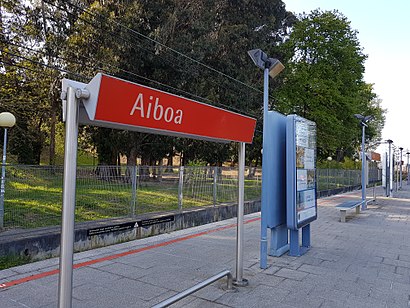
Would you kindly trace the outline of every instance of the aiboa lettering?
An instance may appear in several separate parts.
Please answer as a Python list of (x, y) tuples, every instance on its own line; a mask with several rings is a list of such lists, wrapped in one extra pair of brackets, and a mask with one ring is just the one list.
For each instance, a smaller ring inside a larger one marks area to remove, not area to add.
[(159, 98), (155, 98), (155, 102), (153, 96), (150, 96), (148, 102), (144, 103), (144, 97), (142, 93), (140, 93), (137, 98), (130, 112), (130, 116), (132, 116), (136, 113), (140, 115), (141, 118), (145, 118), (149, 119), (152, 118), (157, 121), (163, 120), (168, 123), (172, 122), (176, 124), (181, 124), (183, 116), (183, 111), (179, 109), (175, 110), (171, 107), (164, 108), (159, 102)]

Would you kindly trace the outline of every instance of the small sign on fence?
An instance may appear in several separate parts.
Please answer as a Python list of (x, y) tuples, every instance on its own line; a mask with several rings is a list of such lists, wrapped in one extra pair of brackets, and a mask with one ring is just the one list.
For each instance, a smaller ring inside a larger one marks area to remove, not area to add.
[(125, 223), (107, 226), (100, 227), (87, 230), (87, 236), (91, 236), (96, 235), (113, 232), (120, 231), (124, 231), (132, 229), (136, 227), (137, 227), (137, 222), (127, 222), (129, 223)]

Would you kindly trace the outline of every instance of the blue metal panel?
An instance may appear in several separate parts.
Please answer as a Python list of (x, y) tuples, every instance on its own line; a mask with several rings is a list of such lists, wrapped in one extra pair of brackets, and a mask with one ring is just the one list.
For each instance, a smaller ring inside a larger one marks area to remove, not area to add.
[(266, 138), (263, 150), (262, 179), (262, 215), (266, 217), (266, 227), (273, 228), (286, 223), (286, 116), (274, 111), (269, 111), (267, 115), (267, 135), (263, 137)]
[(296, 148), (295, 125), (296, 115), (290, 115), (287, 117), (286, 130), (286, 150), (287, 154), (286, 169), (287, 176), (286, 179), (286, 184), (287, 214), (287, 224), (288, 228), (293, 230), (297, 230), (296, 215)]
[(265, 111), (264, 122), (263, 156), (262, 167), (262, 184), (261, 217), (261, 233), (260, 256), (260, 264), (261, 268), (267, 268), (268, 242), (268, 228), (271, 229), (270, 255), (279, 256), (286, 252), (289, 248), (288, 243), (288, 233), (286, 225), (286, 116), (274, 111)]

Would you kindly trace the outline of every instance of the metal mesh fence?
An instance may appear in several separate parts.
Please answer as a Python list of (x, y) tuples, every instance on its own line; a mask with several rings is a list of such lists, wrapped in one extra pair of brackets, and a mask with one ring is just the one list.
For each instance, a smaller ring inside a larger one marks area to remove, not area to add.
[[(355, 170), (333, 169), (317, 169), (317, 187), (318, 191), (329, 190), (346, 187), (352, 187), (361, 186), (361, 170)], [(368, 175), (368, 183), (370, 184), (381, 181), (381, 170), (374, 168), (370, 168)]]
[[(82, 166), (77, 168), (76, 195), (76, 207), (75, 212), (76, 222), (121, 217), (130, 217), (146, 213), (185, 209), (193, 207), (215, 205), (237, 202), (238, 172), (236, 168), (207, 167), (191, 167), (139, 166), (134, 167), (120, 166)], [(8, 165), (6, 169), (6, 179), (4, 209), (4, 228), (33, 228), (60, 224), (61, 218), (63, 174), (63, 167)], [(252, 200), (260, 197), (261, 187), (261, 170), (246, 171), (245, 190), (245, 200)]]
[[(238, 194), (238, 169), (223, 167), (192, 167), (138, 166), (134, 167), (120, 166), (79, 166), (77, 170), (76, 193), (76, 222), (121, 217), (130, 217), (146, 213), (185, 209), (195, 207), (206, 206), (237, 202)], [(63, 166), (37, 166), (7, 165), (4, 207), (4, 225), (5, 229), (16, 228), (33, 228), (60, 224), (61, 218), (63, 171)], [(317, 169), (318, 190), (326, 190), (348, 186), (360, 186), (361, 176), (360, 170)], [(259, 199), (261, 195), (261, 169), (247, 168), (245, 172), (245, 200), (252, 200)], [(376, 169), (375, 173), (370, 173), (369, 179), (381, 178), (381, 174)]]

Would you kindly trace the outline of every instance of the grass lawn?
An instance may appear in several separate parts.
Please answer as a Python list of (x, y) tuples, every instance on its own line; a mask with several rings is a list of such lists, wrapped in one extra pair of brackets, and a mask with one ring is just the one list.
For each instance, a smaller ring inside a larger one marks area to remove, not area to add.
[[(139, 183), (134, 192), (131, 183), (120, 179), (109, 180), (100, 179), (96, 176), (86, 176), (82, 175), (77, 178), (76, 191), (76, 218), (77, 222), (135, 215), (151, 212), (178, 210), (178, 181), (168, 180), (158, 181), (150, 180)], [(63, 179), (61, 169), (54, 172), (45, 172), (41, 168), (21, 169), (9, 167), (7, 174), (5, 201), (5, 213), (4, 222), (6, 228), (33, 228), (61, 224), (62, 188)], [(182, 208), (187, 208), (210, 205), (214, 204), (213, 179), (202, 176), (198, 178), (191, 177), (184, 185), (182, 192), (183, 197)], [(216, 203), (237, 202), (237, 179), (223, 178), (216, 183)], [(260, 181), (246, 179), (245, 184), (245, 200), (251, 200), (260, 198)]]

